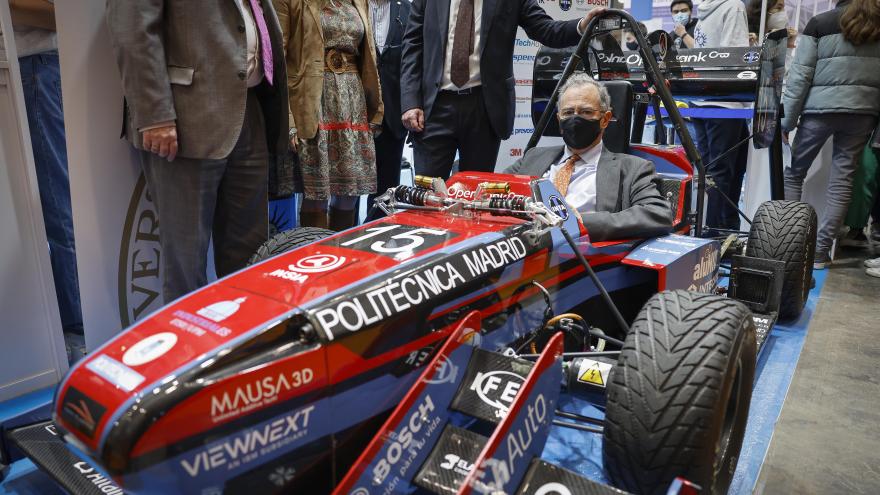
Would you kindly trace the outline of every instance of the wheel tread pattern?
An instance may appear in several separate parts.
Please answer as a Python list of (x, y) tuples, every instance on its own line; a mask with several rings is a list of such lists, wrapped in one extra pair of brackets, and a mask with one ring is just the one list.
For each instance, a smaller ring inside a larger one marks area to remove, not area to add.
[(316, 242), (336, 233), (330, 230), (312, 227), (301, 227), (280, 232), (273, 236), (260, 246), (248, 261), (247, 266), (261, 262), (280, 254), (311, 243)]
[[(776, 260), (786, 262), (786, 267), (779, 314), (781, 320), (799, 316), (803, 309), (810, 289), (817, 231), (817, 219), (815, 210), (809, 204), (796, 201), (768, 201), (759, 206), (752, 223), (746, 249), (746, 256)], [(806, 263), (805, 270), (798, 270), (802, 261)]]
[(683, 291), (673, 291), (656, 294), (640, 312), (633, 324), (620, 357), (612, 372), (609, 385), (603, 448), (606, 469), (615, 486), (634, 493), (664, 493), (675, 476), (687, 476), (712, 468), (713, 456), (705, 454), (705, 444), (721, 393), (722, 381), (736, 345), (735, 341), (746, 320), (746, 332), (752, 332), (751, 348), (741, 351), (755, 353), (754, 328), (749, 310), (740, 303), (724, 297)]

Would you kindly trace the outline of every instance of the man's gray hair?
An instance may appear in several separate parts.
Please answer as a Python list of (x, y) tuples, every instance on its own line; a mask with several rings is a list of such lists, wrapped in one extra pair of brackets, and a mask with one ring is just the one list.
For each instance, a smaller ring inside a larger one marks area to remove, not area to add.
[(587, 86), (592, 86), (597, 90), (600, 102), (600, 110), (604, 112), (611, 111), (611, 101), (610, 96), (606, 88), (589, 75), (583, 72), (578, 72), (571, 75), (561, 88), (560, 93), (560, 97), (569, 90), (575, 88)]

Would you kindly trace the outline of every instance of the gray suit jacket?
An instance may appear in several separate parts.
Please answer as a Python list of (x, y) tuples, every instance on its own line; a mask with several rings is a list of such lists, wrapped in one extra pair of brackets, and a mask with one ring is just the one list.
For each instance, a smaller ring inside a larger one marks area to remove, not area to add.
[[(598, 165), (596, 181), (597, 196), (595, 212), (580, 212), (592, 241), (653, 237), (672, 232), (674, 214), (670, 205), (660, 194), (655, 181), (656, 177), (653, 164), (646, 160), (628, 155), (615, 153), (603, 148)], [(541, 177), (562, 158), (564, 146), (533, 148), (504, 172)]]
[[(179, 156), (196, 159), (221, 159), (229, 155), (237, 141), (244, 119), (247, 94), (246, 68), (246, 40), (243, 18), (235, 0), (106, 0), (106, 20), (120, 71), (127, 107), (123, 132), (137, 149), (142, 149), (142, 137), (138, 129), (167, 121), (177, 121)], [(287, 83), (281, 31), (272, 2), (261, 0), (272, 43), (274, 66), (274, 86), (269, 86), (265, 81), (256, 87), (266, 123), (267, 140), (270, 154), (283, 153), (287, 146)]]

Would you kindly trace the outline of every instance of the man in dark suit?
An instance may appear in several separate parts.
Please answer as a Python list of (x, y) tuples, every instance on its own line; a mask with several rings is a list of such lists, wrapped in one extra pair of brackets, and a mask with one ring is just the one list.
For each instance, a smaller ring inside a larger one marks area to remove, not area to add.
[[(372, 207), (375, 197), (400, 184), (400, 174), (403, 148), (407, 131), (400, 119), (401, 111), (400, 97), (401, 93), (400, 77), (403, 33), (412, 8), (410, 0), (370, 0), (369, 4), (370, 8), (377, 53), (377, 61), (385, 113), (381, 132), (375, 139), (377, 178), (377, 193), (369, 196), (368, 207)], [(381, 211), (377, 208), (371, 210), (367, 220), (375, 219), (382, 215)]]
[(416, 172), (426, 176), (448, 177), (457, 151), (460, 156), (460, 170), (493, 171), (501, 141), (511, 136), (515, 114), (515, 81), (513, 75), (512, 55), (518, 26), (522, 26), (530, 38), (552, 47), (560, 48), (577, 44), (589, 18), (570, 21), (553, 21), (538, 4), (537, 0), (414, 0), (403, 43), (403, 59), (401, 75), (403, 123), (413, 134)]
[(569, 79), (560, 91), (558, 118), (566, 146), (533, 148), (504, 172), (549, 178), (571, 207), (578, 212), (592, 241), (652, 237), (668, 233), (672, 230), (674, 214), (670, 205), (661, 195), (657, 189), (653, 164), (646, 160), (628, 155), (610, 152), (603, 144), (602, 136), (612, 117), (609, 94), (606, 89), (585, 73), (577, 73)]
[(213, 238), (215, 269), (220, 277), (242, 268), (268, 234), (268, 169), (271, 155), (283, 155), (287, 147), (287, 79), (279, 23), (271, 1), (237, 0), (218, 2), (207, 10), (201, 2), (162, 0), (107, 0), (106, 18), (121, 77), (127, 110), (123, 131), (134, 147), (139, 150), (147, 184), (157, 208), (161, 229), (164, 298), (167, 303), (205, 284), (209, 241)]

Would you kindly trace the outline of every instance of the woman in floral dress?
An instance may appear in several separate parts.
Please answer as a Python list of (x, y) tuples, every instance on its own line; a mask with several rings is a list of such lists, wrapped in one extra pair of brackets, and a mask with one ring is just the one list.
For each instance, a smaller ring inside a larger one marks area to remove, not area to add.
[(291, 147), (298, 152), (300, 164), (300, 184), (304, 197), (300, 215), (300, 225), (342, 230), (356, 224), (357, 196), (376, 192), (375, 154), (373, 132), (381, 127), (383, 112), (376, 60), (366, 0), (274, 0), (284, 35), (288, 75)]

